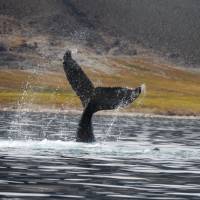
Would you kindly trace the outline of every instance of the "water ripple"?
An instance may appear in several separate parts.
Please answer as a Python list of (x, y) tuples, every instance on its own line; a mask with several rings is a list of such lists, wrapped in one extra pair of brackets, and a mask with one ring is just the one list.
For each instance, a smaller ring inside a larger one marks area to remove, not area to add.
[(23, 117), (20, 118), (20, 113), (10, 112), (1, 112), (0, 119), (0, 198), (4, 200), (13, 199), (93, 199), (101, 200), (109, 199), (145, 199), (174, 200), (193, 199), (195, 200), (200, 198), (199, 188), (200, 182), (200, 127), (200, 121), (193, 119), (175, 119), (131, 117), (118, 117), (114, 119), (109, 116), (95, 116), (94, 121), (94, 126), (97, 142), (92, 144), (75, 143), (75, 133), (80, 115), (71, 115), (44, 113), (23, 113)]

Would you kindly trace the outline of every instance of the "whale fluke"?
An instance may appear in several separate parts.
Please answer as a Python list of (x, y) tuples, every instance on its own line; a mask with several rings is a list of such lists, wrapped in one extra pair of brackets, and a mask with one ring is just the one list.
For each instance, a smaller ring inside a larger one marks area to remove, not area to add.
[(124, 107), (131, 103), (138, 97), (141, 92), (141, 87), (139, 87), (135, 89), (131, 89), (119, 87), (99, 87), (95, 88), (94, 94), (91, 100), (95, 106), (94, 105), (95, 111), (106, 110), (110, 110), (115, 109), (119, 107)]
[(92, 83), (88, 78), (81, 68), (76, 62), (76, 61), (72, 59), (71, 52), (71, 51), (67, 50), (64, 56), (64, 60), (63, 64), (65, 73), (68, 80), (74, 91), (76, 92), (77, 96), (79, 96), (83, 106), (86, 107), (93, 93), (95, 88), (94, 87)]
[(83, 105), (84, 109), (79, 125), (77, 132), (76, 140), (79, 142), (92, 142), (96, 140), (93, 133), (92, 121), (92, 117), (95, 112), (102, 110), (110, 110), (115, 109), (119, 107), (124, 107), (128, 105), (138, 98), (142, 90), (141, 86), (134, 89), (125, 88), (119, 87), (94, 87), (92, 83), (75, 60), (72, 59), (71, 53), (68, 49), (64, 56), (64, 60), (63, 64), (65, 73), (67, 78), (73, 89), (80, 98)]

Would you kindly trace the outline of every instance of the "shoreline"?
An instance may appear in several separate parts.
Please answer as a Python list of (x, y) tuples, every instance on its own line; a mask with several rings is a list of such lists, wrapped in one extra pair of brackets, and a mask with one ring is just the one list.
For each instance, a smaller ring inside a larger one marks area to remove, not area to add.
[[(194, 120), (200, 119), (200, 116), (188, 115), (166, 115), (151, 113), (133, 112), (126, 112), (119, 110), (115, 110), (113, 111), (100, 111), (95, 114), (95, 115), (108, 116), (118, 116), (123, 117), (121, 116), (128, 117), (134, 117), (153, 118), (159, 118), (176, 119), (196, 119)], [(83, 110), (79, 109), (64, 109), (38, 108), (37, 109), (31, 108), (32, 109), (28, 108), (24, 109), (15, 108), (3, 107), (5, 108), (0, 108), (0, 111), (3, 112), (25, 112), (42, 113), (40, 112), (49, 113), (55, 113), (74, 115), (78, 115), (82, 114)]]

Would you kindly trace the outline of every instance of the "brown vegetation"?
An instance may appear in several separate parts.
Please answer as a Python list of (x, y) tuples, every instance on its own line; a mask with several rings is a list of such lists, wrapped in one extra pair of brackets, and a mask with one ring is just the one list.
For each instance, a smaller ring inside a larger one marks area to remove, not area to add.
[[(113, 75), (91, 70), (89, 68), (83, 68), (96, 85), (113, 86), (134, 87), (145, 83), (147, 88), (145, 96), (138, 99), (135, 104), (133, 104), (124, 110), (130, 112), (134, 111), (139, 112), (162, 114), (187, 115), (200, 115), (200, 74), (183, 70), (184, 69), (173, 68), (167, 65), (159, 65), (154, 63), (150, 60), (146, 60), (141, 58), (127, 58), (129, 59), (111, 57), (113, 58), (108, 58), (111, 65), (119, 71)], [(63, 109), (68, 108), (81, 108), (80, 102), (77, 96), (76, 96), (67, 82), (64, 74), (60, 73), (46, 72), (48, 73), (31, 73), (27, 71), (13, 70), (0, 70), (0, 84), (1, 88), (0, 95), (0, 104), (3, 106), (11, 106), (16, 107), (18, 102), (23, 98), (26, 103), (52, 108), (59, 108)], [(24, 91), (28, 91), (25, 94)]]

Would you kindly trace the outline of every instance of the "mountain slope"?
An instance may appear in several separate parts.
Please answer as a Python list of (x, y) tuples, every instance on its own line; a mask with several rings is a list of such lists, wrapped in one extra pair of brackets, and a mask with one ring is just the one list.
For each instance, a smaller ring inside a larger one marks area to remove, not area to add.
[[(63, 56), (67, 48), (72, 50), (73, 58), (81, 65), (91, 78), (95, 85), (134, 87), (144, 83), (148, 86), (145, 98), (140, 98), (138, 102), (127, 109), (130, 112), (135, 111), (149, 113), (183, 115), (200, 115), (200, 75), (198, 70), (190, 69), (189, 65), (199, 67), (199, 22), (198, 17), (199, 1), (177, 0), (172, 1), (148, 0), (76, 0), (0, 0), (0, 108), (9, 108), (20, 109), (30, 107), (30, 109), (51, 108), (65, 109), (72, 108), (80, 108), (80, 102), (67, 82), (62, 69)], [(188, 67), (179, 69), (180, 66)]]
[[(102, 56), (96, 58), (96, 62), (102, 67), (98, 69), (88, 63), (87, 63), (90, 67), (82, 65), (84, 70), (96, 86), (110, 86), (135, 87), (144, 83), (146, 84), (147, 90), (145, 96), (141, 96), (137, 101), (126, 109), (121, 111), (149, 113), (152, 114), (177, 115), (200, 115), (200, 73), (189, 72), (182, 69), (178, 69), (166, 64), (157, 63), (151, 58), (146, 58), (140, 57), (136, 58), (126, 57), (106, 57), (106, 61)], [(0, 83), (1, 87), (0, 96), (0, 107), (11, 109), (28, 109), (32, 110), (53, 109), (63, 110), (74, 109), (82, 109), (80, 101), (67, 81), (61, 66), (60, 65), (60, 70), (55, 72), (50, 72), (46, 71), (41, 73), (37, 71), (33, 73), (29, 71), (11, 70), (0, 69)], [(111, 73), (109, 74), (106, 70), (102, 72), (103, 65), (102, 58)]]
[(188, 64), (199, 66), (200, 62), (200, 46), (198, 45), (200, 41), (200, 21), (198, 20), (200, 17), (200, 1), (194, 0), (164, 0), (166, 1), (158, 0), (95, 0), (97, 1), (88, 0), (86, 5), (84, 1), (72, 0), (76, 6), (84, 12), (87, 13), (89, 18), (96, 22), (96, 27), (100, 27), (110, 32), (114, 35), (120, 35), (133, 41), (138, 42), (149, 48), (151, 48), (162, 52), (170, 58), (176, 61), (182, 59)]
[(116, 37), (122, 37), (126, 40), (129, 40), (133, 43), (139, 44), (158, 52), (172, 60), (180, 63), (184, 62), (189, 65), (198, 67), (200, 63), (200, 48), (198, 44), (200, 41), (200, 21), (198, 20), (200, 17), (200, 2), (196, 0), (167, 0), (163, 1), (159, 0), (95, 0), (88, 0), (84, 1), (80, 0), (34, 0), (1, 0), (0, 5), (0, 14), (13, 17), (19, 22), (30, 28), (27, 32), (45, 33), (49, 33), (58, 36), (69, 36), (75, 40), (81, 40), (95, 47), (95, 42), (100, 43), (104, 46), (103, 51), (107, 50), (107, 41), (102, 38), (101, 32), (106, 35), (110, 35)]

